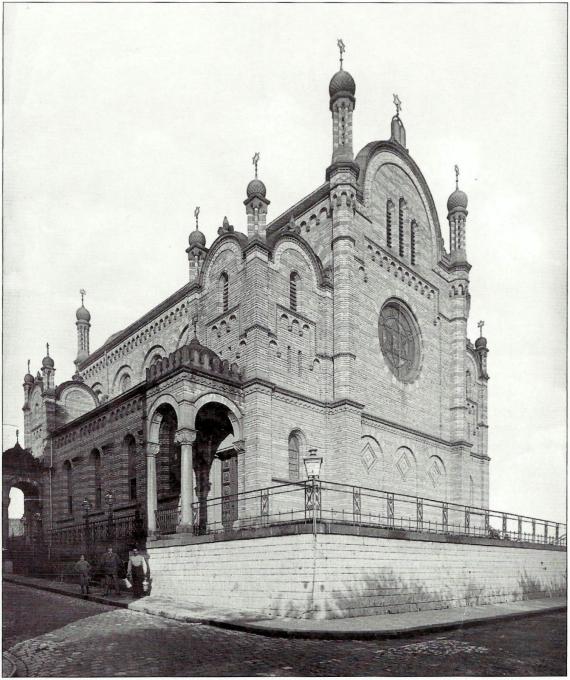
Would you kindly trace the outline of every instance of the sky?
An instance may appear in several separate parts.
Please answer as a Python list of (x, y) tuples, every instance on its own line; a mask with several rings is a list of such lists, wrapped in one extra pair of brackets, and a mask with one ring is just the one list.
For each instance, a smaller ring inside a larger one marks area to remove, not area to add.
[(194, 225), (194, 207), (200, 205), (200, 227), (211, 244), (225, 214), (238, 230), (246, 231), (245, 189), (253, 174), (252, 153), (260, 151), (259, 173), (267, 187), (270, 221), (324, 181), (332, 144), (327, 82), (338, 67), (337, 37), (346, 43), (345, 66), (356, 80), (355, 153), (371, 140), (388, 139), (394, 92), (402, 99), (408, 147), (431, 187), (447, 247), (446, 199), (454, 188), (454, 164), (461, 166), (460, 186), (469, 196), (467, 251), (471, 267), (470, 339), (478, 337), (477, 321), (483, 319), (488, 340), (489, 402), (490, 507), (564, 522), (566, 498), (567, 174), (566, 7), (561, 4), (306, 5), (298, 4), (4, 4), (3, 448), (14, 445), (16, 426), (22, 431), (23, 378), (28, 357), (35, 374), (49, 341), (59, 383), (71, 377), (76, 350), (75, 310), (80, 304), (79, 288), (87, 289), (86, 305), (92, 314), (91, 345), (92, 351), (188, 281), (187, 238)]

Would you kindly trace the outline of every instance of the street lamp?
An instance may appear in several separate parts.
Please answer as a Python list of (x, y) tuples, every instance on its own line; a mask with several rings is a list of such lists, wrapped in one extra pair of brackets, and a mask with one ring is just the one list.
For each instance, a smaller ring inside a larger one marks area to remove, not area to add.
[(308, 499), (311, 503), (313, 515), (313, 534), (316, 538), (316, 522), (317, 502), (321, 500), (316, 497), (321, 494), (320, 493), (318, 482), (323, 459), (322, 457), (317, 455), (317, 449), (313, 447), (314, 448), (309, 449), (309, 455), (303, 459), (307, 477), (310, 482), (309, 490), (310, 495)]

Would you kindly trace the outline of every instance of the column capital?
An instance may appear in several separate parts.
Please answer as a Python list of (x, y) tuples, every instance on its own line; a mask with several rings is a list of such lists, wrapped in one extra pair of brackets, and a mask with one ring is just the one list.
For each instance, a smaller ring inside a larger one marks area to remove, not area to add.
[(176, 431), (175, 438), (175, 442), (182, 445), (189, 445), (193, 444), (196, 439), (197, 432), (193, 429), (189, 428), (181, 428)]
[(159, 443), (149, 442), (147, 440), (146, 445), (146, 454), (147, 458), (157, 457), (156, 456), (158, 453), (160, 448), (160, 444)]

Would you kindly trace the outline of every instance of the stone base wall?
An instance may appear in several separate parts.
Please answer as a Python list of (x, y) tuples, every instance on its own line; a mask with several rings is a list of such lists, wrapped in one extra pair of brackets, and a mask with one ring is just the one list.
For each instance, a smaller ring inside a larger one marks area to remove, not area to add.
[(181, 536), (148, 543), (153, 595), (172, 597), (198, 605), (267, 616), (324, 619), (481, 605), (535, 598), (560, 596), (566, 594), (566, 550), (520, 546), (497, 541), (495, 545), (333, 534), (292, 534), (245, 539), (197, 543)]

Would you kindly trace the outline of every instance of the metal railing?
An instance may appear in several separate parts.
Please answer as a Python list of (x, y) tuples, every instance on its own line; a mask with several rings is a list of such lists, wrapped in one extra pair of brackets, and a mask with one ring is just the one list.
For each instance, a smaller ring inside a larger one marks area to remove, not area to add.
[[(199, 535), (282, 524), (301, 523), (313, 523), (316, 532), (316, 523), (329, 522), (364, 527), (374, 527), (397, 531), (411, 531), (425, 533), (475, 537), (564, 546), (566, 545), (566, 525), (562, 523), (516, 514), (387, 491), (317, 480), (305, 480), (204, 500), (193, 504), (193, 533)], [(178, 509), (157, 510), (157, 525), (159, 533), (174, 533), (179, 522)]]
[(46, 533), (52, 544), (64, 546), (74, 546), (82, 544), (97, 544), (112, 540), (128, 539), (144, 533), (144, 521), (140, 514), (135, 511), (127, 514), (115, 514), (101, 520), (93, 521), (85, 521), (65, 527), (59, 527)]

